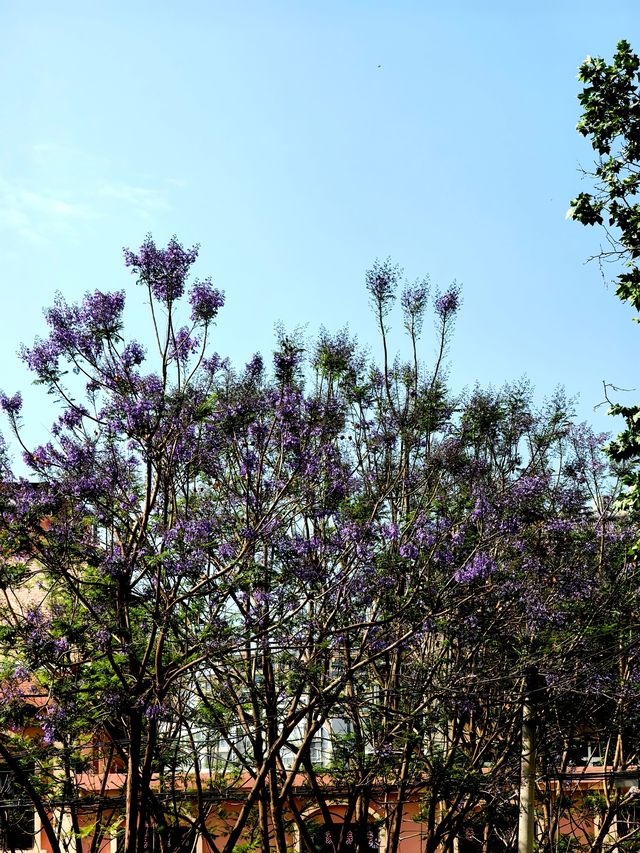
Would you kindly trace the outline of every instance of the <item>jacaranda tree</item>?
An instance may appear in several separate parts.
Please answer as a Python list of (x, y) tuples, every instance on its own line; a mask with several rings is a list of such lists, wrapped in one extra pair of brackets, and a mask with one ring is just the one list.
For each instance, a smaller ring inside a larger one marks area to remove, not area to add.
[[(23, 351), (23, 358), (60, 409), (49, 442), (22, 450), (30, 474), (20, 478), (4, 460), (0, 540), (2, 704), (0, 754), (22, 796), (35, 806), (54, 852), (75, 849), (90, 835), (94, 853), (107, 835), (118, 835), (125, 853), (144, 850), (152, 830), (164, 849), (189, 848), (200, 834), (213, 851), (228, 853), (244, 845), (286, 853), (294, 836), (310, 852), (321, 842), (340, 849), (350, 832), (361, 850), (384, 832), (389, 852), (399, 850), (407, 803), (418, 803), (426, 850), (433, 851), (467, 833), (482, 833), (486, 850), (512, 846), (516, 822), (523, 708), (532, 709), (548, 748), (538, 749), (538, 762), (549, 774), (562, 772), (574, 738), (598, 726), (617, 743), (616, 767), (626, 768), (637, 749), (627, 723), (638, 692), (633, 620), (626, 615), (638, 589), (626, 558), (628, 526), (611, 508), (617, 482), (588, 430), (572, 423), (570, 405), (558, 394), (539, 411), (523, 383), (454, 397), (445, 380), (446, 349), (461, 297), (456, 285), (430, 299), (428, 281), (402, 285), (400, 271), (387, 261), (374, 265), (365, 279), (382, 344), (383, 364), (376, 364), (347, 332), (322, 332), (313, 346), (282, 332), (269, 368), (258, 353), (241, 369), (211, 351), (212, 330), (224, 299), (210, 281), (186, 281), (197, 254), (173, 240), (162, 250), (150, 239), (124, 258), (145, 293), (151, 319), (147, 341), (129, 340), (123, 324), (124, 293), (90, 293), (76, 306), (59, 297), (46, 313), (49, 335)], [(390, 353), (389, 329), (397, 296), (408, 341), (406, 360)], [(435, 325), (434, 362), (420, 358), (421, 334), (431, 306)], [(22, 443), (20, 394), (1, 399), (17, 441)], [(544, 825), (549, 851), (556, 849), (555, 801), (550, 795)], [(622, 801), (612, 797), (605, 819), (611, 823)], [(331, 807), (338, 796), (344, 811), (338, 822)], [(120, 797), (109, 788), (122, 773)]]

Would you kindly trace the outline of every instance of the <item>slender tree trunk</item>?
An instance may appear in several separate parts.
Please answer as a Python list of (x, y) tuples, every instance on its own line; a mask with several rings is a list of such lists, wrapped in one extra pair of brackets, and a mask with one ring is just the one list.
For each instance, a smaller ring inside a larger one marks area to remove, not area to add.
[(274, 843), (276, 853), (287, 853), (286, 833), (284, 824), (283, 805), (282, 801), (278, 795), (278, 780), (277, 769), (275, 766), (270, 769), (269, 800)]
[(141, 750), (141, 726), (136, 714), (130, 714), (129, 734), (130, 740), (128, 753), (126, 787), (124, 853), (136, 853), (138, 837), (138, 823), (140, 798), (139, 769)]
[(522, 742), (521, 751), (520, 774), (519, 817), (518, 828), (518, 853), (533, 853), (534, 848), (536, 771), (535, 734), (535, 720), (531, 697), (530, 684), (533, 676), (528, 676), (522, 706)]
[(268, 793), (266, 788), (262, 788), (258, 803), (259, 824), (262, 849), (264, 851), (270, 850), (270, 833), (269, 816)]
[(397, 800), (390, 824), (387, 845), (387, 853), (395, 853), (399, 850), (400, 844), (402, 821), (404, 813), (404, 803), (407, 789), (406, 770), (406, 760), (402, 768), (402, 777), (398, 783), (397, 790)]
[[(69, 751), (65, 748), (64, 755), (64, 769), (65, 779), (64, 783), (65, 799), (69, 806), (70, 820), (74, 838), (74, 844), (76, 853), (82, 853), (83, 848), (77, 807), (75, 797), (75, 773), (71, 765)], [(61, 821), (64, 807), (61, 810)]]

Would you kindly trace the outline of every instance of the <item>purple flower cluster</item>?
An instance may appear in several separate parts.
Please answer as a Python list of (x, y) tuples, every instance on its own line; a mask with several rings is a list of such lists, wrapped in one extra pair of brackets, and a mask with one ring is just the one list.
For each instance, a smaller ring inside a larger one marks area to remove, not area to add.
[(463, 566), (454, 572), (454, 579), (459, 583), (470, 583), (476, 580), (484, 579), (495, 571), (496, 565), (494, 561), (490, 556), (483, 552), (478, 552)]
[(145, 355), (143, 347), (136, 341), (132, 341), (123, 348), (121, 359), (123, 366), (127, 369), (140, 365), (144, 361)]
[(488, 515), (491, 509), (490, 505), (485, 495), (481, 493), (476, 493), (473, 509), (471, 513), (470, 518), (475, 521), (481, 521)]
[(219, 310), (223, 307), (225, 299), (223, 292), (213, 287), (210, 278), (203, 281), (196, 281), (191, 288), (189, 295), (189, 302), (192, 308), (192, 318), (194, 322), (210, 322), (217, 314)]
[(387, 312), (391, 306), (395, 297), (395, 293), (401, 274), (400, 268), (396, 265), (392, 264), (389, 258), (382, 262), (376, 261), (371, 269), (366, 272), (366, 287), (370, 294), (374, 304), (378, 306), (383, 313)]
[(60, 374), (59, 359), (64, 356), (75, 365), (80, 357), (93, 365), (99, 361), (106, 340), (114, 340), (119, 334), (122, 324), (122, 313), (125, 302), (124, 292), (105, 293), (97, 290), (93, 293), (87, 293), (80, 304), (68, 305), (59, 293), (53, 306), (44, 313), (51, 331), (47, 340), (37, 339), (31, 348), (23, 347), (20, 352), (21, 357), (42, 382), (58, 381)]
[(256, 353), (248, 363), (246, 367), (246, 373), (251, 377), (255, 378), (261, 375), (264, 369), (263, 359), (260, 353)]
[(73, 705), (66, 707), (52, 702), (39, 712), (38, 717), (43, 734), (43, 742), (48, 745), (53, 744), (60, 736), (62, 727), (74, 710)]
[(230, 364), (228, 358), (221, 358), (218, 353), (213, 353), (212, 355), (203, 359), (202, 364), (203, 370), (213, 375), (214, 374), (221, 370), (225, 371), (229, 369)]
[(73, 408), (67, 408), (59, 418), (52, 428), (53, 435), (60, 435), (66, 430), (74, 430), (81, 426), (83, 419), (88, 413), (84, 407), (77, 407)]
[(428, 278), (421, 281), (417, 281), (412, 285), (407, 285), (403, 290), (401, 297), (401, 305), (405, 319), (405, 327), (416, 334), (420, 332), (423, 318), (429, 295), (429, 287)]
[(381, 534), (384, 539), (389, 540), (393, 542), (397, 541), (399, 537), (399, 526), (395, 523), (389, 523), (382, 526), (381, 530)]
[(18, 415), (22, 407), (23, 402), (21, 393), (19, 391), (11, 397), (8, 397), (4, 392), (0, 392), (0, 408), (12, 417)]
[(435, 310), (438, 316), (444, 320), (455, 314), (458, 310), (460, 305), (460, 287), (454, 283), (445, 293), (436, 298), (435, 303)]
[(105, 293), (100, 290), (93, 293), (86, 293), (81, 303), (68, 305), (59, 293), (53, 306), (45, 312), (47, 322), (51, 329), (50, 340), (60, 354), (78, 351), (88, 358), (97, 353), (103, 338), (117, 334), (122, 327), (122, 314), (125, 303), (124, 291)]
[(144, 710), (145, 716), (149, 721), (153, 721), (159, 719), (164, 709), (162, 705), (156, 700), (153, 700), (146, 705)]
[(132, 272), (137, 273), (140, 281), (149, 287), (153, 296), (167, 306), (181, 297), (184, 292), (186, 279), (190, 268), (197, 258), (199, 247), (194, 245), (191, 249), (186, 249), (173, 237), (165, 249), (158, 248), (149, 234), (137, 254), (128, 249), (124, 249), (125, 265), (132, 268)]
[(14, 670), (13, 675), (14, 679), (23, 682), (29, 680), (30, 674), (27, 668), (22, 664), (18, 664)]
[(21, 347), (19, 351), (20, 358), (26, 363), (29, 369), (36, 374), (41, 381), (48, 381), (57, 377), (58, 373), (58, 362), (60, 355), (59, 349), (49, 340), (43, 340), (37, 337), (32, 347)]
[(419, 547), (427, 549), (432, 547), (435, 543), (437, 539), (437, 532), (432, 522), (421, 512), (416, 519), (412, 537), (412, 539)]
[(150, 434), (158, 425), (163, 406), (164, 385), (161, 378), (154, 374), (143, 377), (137, 377), (135, 381), (135, 394), (115, 397), (112, 404), (100, 411), (100, 418), (109, 424), (113, 432), (123, 432), (129, 436), (144, 437)]
[(102, 626), (96, 630), (95, 634), (96, 644), (100, 650), (104, 650), (108, 648), (109, 643), (111, 639), (111, 633), (106, 627)]
[(232, 543), (228, 542), (222, 542), (218, 547), (218, 556), (222, 561), (226, 561), (231, 559), (235, 556), (236, 552), (236, 547)]
[(402, 558), (409, 559), (414, 559), (418, 557), (419, 551), (418, 547), (412, 543), (406, 543), (401, 545), (399, 549), (399, 553)]
[(27, 612), (24, 623), (23, 648), (31, 661), (37, 666), (46, 660), (57, 659), (68, 652), (71, 648), (71, 644), (65, 636), (55, 636), (53, 630), (53, 624), (50, 616), (45, 616), (39, 609), (31, 609)]
[(104, 574), (110, 577), (124, 577), (127, 573), (127, 564), (119, 548), (115, 548), (113, 553), (104, 554), (101, 570)]
[(528, 475), (520, 478), (514, 483), (511, 492), (512, 498), (524, 503), (540, 498), (545, 490), (546, 482), (543, 477), (535, 475)]
[(289, 383), (293, 380), (296, 370), (301, 366), (303, 351), (293, 343), (286, 338), (281, 344), (280, 350), (274, 352), (273, 359), (276, 377), (280, 382)]
[(77, 312), (77, 317), (81, 324), (103, 335), (112, 334), (120, 330), (122, 321), (122, 313), (125, 303), (125, 295), (123, 291), (107, 293), (96, 290), (95, 292), (86, 294)]
[(169, 358), (174, 359), (184, 364), (188, 361), (190, 357), (198, 348), (200, 344), (199, 338), (191, 336), (188, 328), (182, 327), (175, 333), (175, 338), (173, 351), (169, 354)]

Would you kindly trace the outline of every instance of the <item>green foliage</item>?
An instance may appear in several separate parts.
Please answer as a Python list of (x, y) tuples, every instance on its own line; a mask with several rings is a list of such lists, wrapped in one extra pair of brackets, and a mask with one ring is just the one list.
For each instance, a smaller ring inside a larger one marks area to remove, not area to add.
[[(619, 41), (611, 64), (602, 58), (587, 57), (580, 69), (579, 78), (585, 86), (579, 96), (583, 112), (576, 129), (588, 139), (599, 158), (589, 176), (593, 182), (593, 191), (580, 193), (572, 202), (568, 215), (584, 225), (600, 225), (605, 229), (608, 247), (599, 253), (600, 260), (619, 262), (623, 265), (616, 279), (616, 295), (640, 313), (640, 195), (640, 59), (626, 40)], [(627, 427), (608, 448), (612, 458), (630, 467), (624, 478), (627, 490), (621, 504), (623, 510), (639, 516), (640, 510), (640, 408), (614, 405), (609, 413), (625, 417)]]

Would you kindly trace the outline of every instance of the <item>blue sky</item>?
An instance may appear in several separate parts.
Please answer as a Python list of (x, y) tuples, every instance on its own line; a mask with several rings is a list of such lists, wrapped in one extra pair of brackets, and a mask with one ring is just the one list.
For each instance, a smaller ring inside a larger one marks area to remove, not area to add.
[[(640, 333), (588, 257), (597, 251), (603, 235), (564, 219), (571, 197), (584, 188), (578, 167), (592, 163), (591, 149), (574, 130), (579, 116), (577, 68), (586, 54), (611, 56), (622, 37), (640, 51), (640, 11), (636, 1), (613, 4), (582, 2), (409, 2), (244, 0), (68, 2), (2, 0), (0, 35), (0, 237), (3, 309), (0, 388), (27, 391), (27, 416), (34, 431), (51, 422), (47, 398), (29, 390), (30, 377), (15, 352), (44, 329), (42, 310), (59, 290), (72, 301), (89, 289), (129, 288), (132, 302), (142, 298), (122, 264), (122, 246), (138, 247), (148, 231), (161, 243), (175, 233), (184, 244), (201, 243), (197, 274), (211, 276), (228, 297), (218, 325), (217, 349), (239, 363), (271, 347), (275, 322), (316, 332), (322, 323), (332, 330), (347, 324), (363, 343), (375, 338), (363, 284), (365, 269), (377, 258), (392, 257), (411, 279), (427, 274), (443, 290), (454, 278), (463, 285), (464, 305), (450, 349), (450, 377), (454, 388), (529, 377), (541, 398), (559, 384), (580, 397), (578, 413), (601, 429), (617, 426), (604, 416), (602, 381), (636, 389)], [(428, 361), (435, 346), (426, 323), (422, 354)]]

